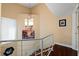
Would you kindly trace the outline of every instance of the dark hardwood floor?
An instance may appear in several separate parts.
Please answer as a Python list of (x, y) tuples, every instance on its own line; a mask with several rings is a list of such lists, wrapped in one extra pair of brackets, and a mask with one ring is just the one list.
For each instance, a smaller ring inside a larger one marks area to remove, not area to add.
[(50, 56), (77, 56), (77, 51), (72, 49), (72, 48), (67, 47), (55, 44), (53, 48), (53, 50), (50, 54)]
[[(56, 44), (53, 46), (53, 51), (51, 52), (49, 56), (77, 56), (77, 51), (72, 49), (72, 48), (67, 47)], [(48, 51), (44, 52), (43, 51), (43, 56), (46, 56), (48, 52)], [(40, 48), (37, 52), (36, 50), (37, 54), (39, 52), (41, 52)], [(34, 56), (36, 54), (34, 53), (30, 56)], [(36, 55), (39, 56), (41, 56), (41, 54)], [(47, 48), (46, 47), (46, 49), (47, 49)], [(44, 50), (45, 50), (45, 49), (44, 48)]]

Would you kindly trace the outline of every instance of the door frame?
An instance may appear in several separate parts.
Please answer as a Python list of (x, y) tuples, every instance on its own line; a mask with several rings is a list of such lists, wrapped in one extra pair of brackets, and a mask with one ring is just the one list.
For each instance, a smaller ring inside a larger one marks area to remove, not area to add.
[(75, 6), (73, 13), (72, 14), (72, 49), (79, 51), (78, 50), (78, 27), (77, 29), (78, 25), (78, 18), (77, 17), (78, 13), (77, 9), (79, 6), (79, 4), (76, 4), (76, 8)]

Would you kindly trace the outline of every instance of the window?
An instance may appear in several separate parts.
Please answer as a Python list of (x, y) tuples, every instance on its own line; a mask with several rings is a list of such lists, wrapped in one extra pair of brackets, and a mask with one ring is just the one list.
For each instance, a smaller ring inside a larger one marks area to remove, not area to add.
[(2, 18), (1, 23), (1, 40), (12, 40), (16, 39), (16, 21), (12, 19), (6, 18)]
[(25, 21), (25, 26), (33, 26), (33, 18), (28, 18), (30, 19), (26, 18)]
[(33, 28), (33, 18), (31, 17), (29, 17), (25, 19), (25, 25), (23, 30), (22, 31), (22, 39), (27, 39), (31, 38), (34, 39), (35, 37), (35, 32)]
[(28, 24), (27, 17), (25, 20), (25, 26), (29, 25)]

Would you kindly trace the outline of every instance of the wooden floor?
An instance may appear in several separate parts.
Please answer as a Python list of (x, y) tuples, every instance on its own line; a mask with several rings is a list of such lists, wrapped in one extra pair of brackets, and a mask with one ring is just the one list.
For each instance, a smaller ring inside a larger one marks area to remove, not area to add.
[(72, 49), (72, 48), (67, 47), (55, 44), (53, 50), (50, 54), (50, 56), (77, 56), (77, 51)]
[[(53, 51), (51, 52), (49, 56), (77, 56), (77, 51), (72, 49), (72, 48), (67, 47), (56, 44), (53, 46)], [(49, 51), (45, 52), (42, 54), (45, 56), (48, 52)], [(35, 54), (34, 53), (30, 56), (34, 56)], [(40, 54), (36, 56), (41, 56), (41, 54)], [(40, 50), (37, 51), (40, 52)]]

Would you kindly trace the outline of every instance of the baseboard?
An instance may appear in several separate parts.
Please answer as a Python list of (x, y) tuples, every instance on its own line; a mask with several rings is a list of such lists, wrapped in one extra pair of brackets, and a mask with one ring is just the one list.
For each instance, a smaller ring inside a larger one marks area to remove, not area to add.
[(56, 44), (68, 47), (73, 49), (74, 50), (78, 51), (78, 49), (73, 48), (72, 45), (62, 44), (63, 43), (54, 42), (54, 44)]
[(72, 48), (74, 50), (78, 51), (78, 49)]

